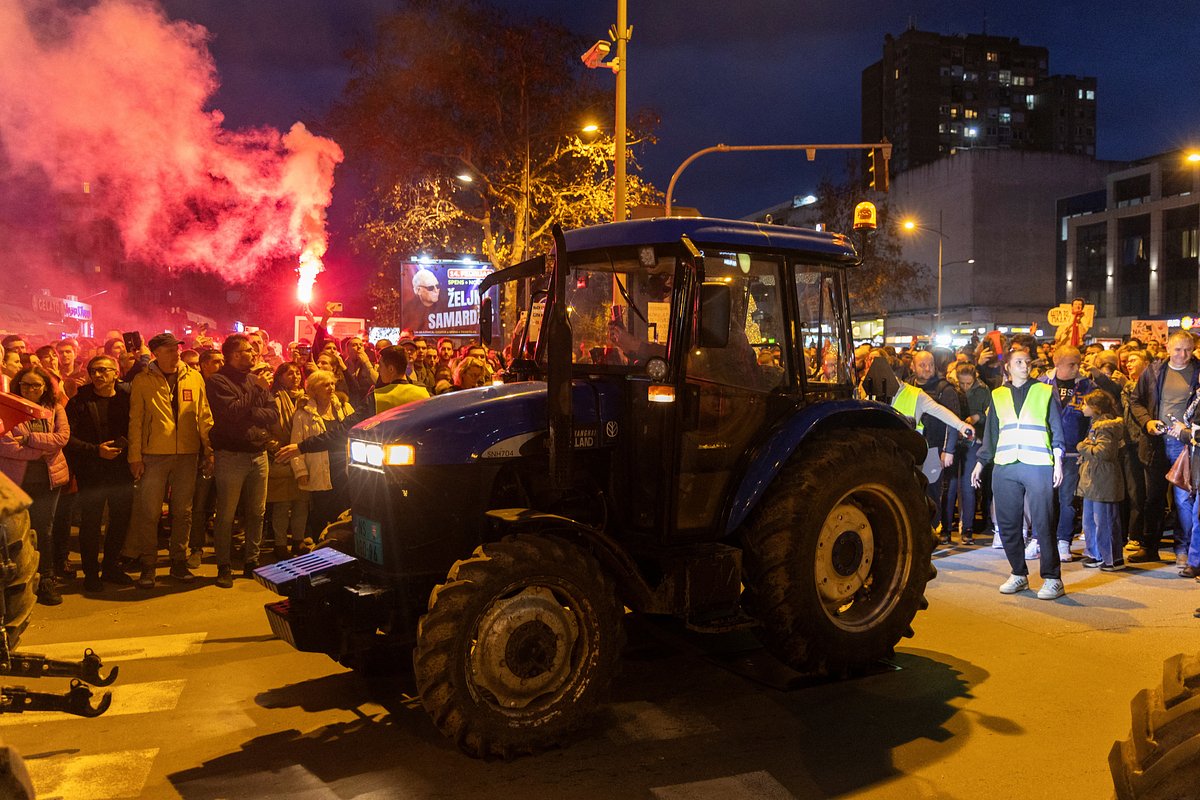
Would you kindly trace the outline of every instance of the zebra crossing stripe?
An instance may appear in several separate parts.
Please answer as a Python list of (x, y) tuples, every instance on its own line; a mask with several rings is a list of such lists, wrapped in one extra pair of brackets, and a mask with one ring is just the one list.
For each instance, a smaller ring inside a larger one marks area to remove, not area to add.
[(610, 709), (616, 720), (616, 727), (610, 730), (609, 739), (622, 743), (671, 740), (718, 730), (717, 726), (699, 714), (677, 713), (646, 701), (629, 702), (613, 704)]
[[(109, 687), (93, 688), (93, 694), (97, 700), (107, 691), (111, 691), (113, 696), (112, 705), (102, 718), (175, 710), (187, 680), (169, 680), (164, 681), (128, 684), (123, 685), (119, 682)], [(0, 727), (10, 727), (35, 722), (39, 724), (81, 719), (77, 716), (58, 712), (0, 715)]]
[(81, 755), (70, 753), (41, 758), (26, 758), (26, 765), (39, 800), (87, 798), (91, 800), (116, 800), (120, 798), (136, 798), (141, 796), (159, 748), (111, 752), (94, 755)]
[(97, 653), (106, 665), (137, 660), (194, 655), (198, 653), (207, 636), (205, 632), (194, 633), (172, 634), (74, 642), (41, 645), (23, 644), (22, 650), (56, 659), (77, 660), (82, 658), (85, 650), (90, 647)]
[(722, 778), (678, 784), (650, 789), (652, 795), (660, 800), (796, 800), (795, 796), (765, 771), (757, 771)]

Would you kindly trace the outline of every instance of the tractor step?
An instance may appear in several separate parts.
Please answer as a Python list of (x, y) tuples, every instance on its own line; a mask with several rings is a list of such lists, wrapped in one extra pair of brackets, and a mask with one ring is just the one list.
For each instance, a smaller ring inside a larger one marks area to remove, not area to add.
[(358, 558), (326, 546), (306, 554), (258, 568), (254, 571), (255, 579), (266, 588), (285, 597), (300, 598), (336, 585), (344, 585), (348, 576), (352, 576), (357, 569)]
[(685, 627), (690, 630), (701, 633), (723, 633), (754, 628), (762, 625), (759, 621), (741, 612), (737, 612), (730, 614), (716, 617), (694, 618), (685, 621)]

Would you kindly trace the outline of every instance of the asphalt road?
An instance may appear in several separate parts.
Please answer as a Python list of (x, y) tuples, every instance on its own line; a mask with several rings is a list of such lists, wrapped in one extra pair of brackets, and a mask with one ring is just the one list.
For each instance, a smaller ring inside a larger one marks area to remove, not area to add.
[[(1106, 753), (1130, 729), (1128, 703), (1139, 689), (1159, 683), (1164, 658), (1196, 646), (1200, 584), (1178, 577), (1172, 565), (1107, 574), (1065, 564), (1066, 597), (1053, 602), (996, 593), (1008, 570), (999, 550), (950, 548), (935, 555), (941, 575), (930, 585), (930, 609), (917, 617), (915, 637), (899, 647), (893, 668), (841, 683), (808, 683), (774, 670), (747, 633), (702, 638), (669, 625), (634, 623), (611, 704), (566, 748), (505, 763), (467, 759), (433, 728), (402, 678), (368, 683), (321, 655), (297, 653), (271, 635), (261, 606), (275, 597), (253, 582), (239, 580), (232, 591), (211, 586), (216, 567), (205, 563), (201, 585), (185, 589), (166, 579), (151, 593), (125, 588), (94, 599), (68, 592), (61, 607), (39, 609), (21, 644), (23, 650), (77, 658), (88, 645), (121, 670), (110, 712), (95, 720), (31, 713), (0, 717), (0, 737), (22, 750), (41, 797), (86, 800), (117, 798), (514, 798), (904, 798), (1111, 797)], [(42, 690), (65, 690), (66, 680), (11, 681)]]

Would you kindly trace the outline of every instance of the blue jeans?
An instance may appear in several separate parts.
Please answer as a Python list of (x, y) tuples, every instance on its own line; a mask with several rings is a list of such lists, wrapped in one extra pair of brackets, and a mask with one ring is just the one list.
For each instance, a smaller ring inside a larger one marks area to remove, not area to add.
[[(1191, 552), (1197, 511), (1196, 504), (1196, 498), (1186, 491), (1171, 484), (1178, 520), (1178, 526), (1175, 532), (1175, 544), (1177, 549), (1186, 543), (1189, 545), (1189, 564), (1193, 557)], [(1168, 463), (1172, 465), (1186, 445), (1174, 436), (1165, 435), (1162, 437)], [(1200, 565), (1200, 551), (1195, 557)]]
[(1084, 498), (1082, 525), (1085, 536), (1085, 551), (1087, 556), (1106, 565), (1112, 565), (1114, 561), (1114, 551), (1119, 533), (1120, 518), (1119, 514), (1120, 504), (1116, 502), (1097, 501)]
[(1062, 460), (1063, 472), (1063, 478), (1057, 490), (1057, 499), (1058, 515), (1056, 533), (1057, 541), (1068, 542), (1072, 540), (1074, 532), (1075, 514), (1074, 501), (1079, 481), (1079, 461), (1078, 456), (1064, 456)]
[(217, 450), (215, 454), (214, 481), (216, 492), (216, 520), (214, 528), (214, 540), (216, 560), (219, 567), (230, 566), (232, 528), (239, 501), (244, 495), (243, 522), (245, 529), (245, 543), (244, 562), (257, 563), (265, 512), (269, 462), (266, 452), (241, 452)]
[(51, 487), (48, 469), (41, 462), (38, 470), (28, 467), (21, 487), (33, 501), (29, 508), (29, 522), (36, 535), (36, 544), (39, 556), (38, 573), (44, 576), (52, 576), (59, 563), (66, 561), (66, 553), (56, 553), (53, 538), (53, 523), (57, 506), (61, 492), (61, 487)]
[(977, 463), (982, 442), (972, 442), (965, 448), (959, 447), (956, 453), (956, 462), (953, 468), (958, 474), (957, 480), (949, 483), (945, 505), (947, 511), (946, 518), (952, 518), (954, 505), (957, 496), (959, 507), (960, 526), (963, 533), (970, 534), (975, 530), (975, 517), (977, 502), (976, 490), (971, 483), (971, 475)]

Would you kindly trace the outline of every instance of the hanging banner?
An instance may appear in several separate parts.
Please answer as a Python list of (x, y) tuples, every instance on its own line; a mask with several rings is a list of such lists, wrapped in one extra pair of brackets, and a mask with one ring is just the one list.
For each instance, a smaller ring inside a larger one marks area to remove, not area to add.
[[(478, 284), (494, 270), (490, 264), (464, 259), (427, 259), (401, 262), (401, 284), (398, 288), (401, 299), (401, 328), (418, 336), (478, 335), (480, 298), (478, 292)], [(492, 288), (493, 309), (498, 309), (498, 289)], [(493, 318), (493, 330), (497, 326)]]

